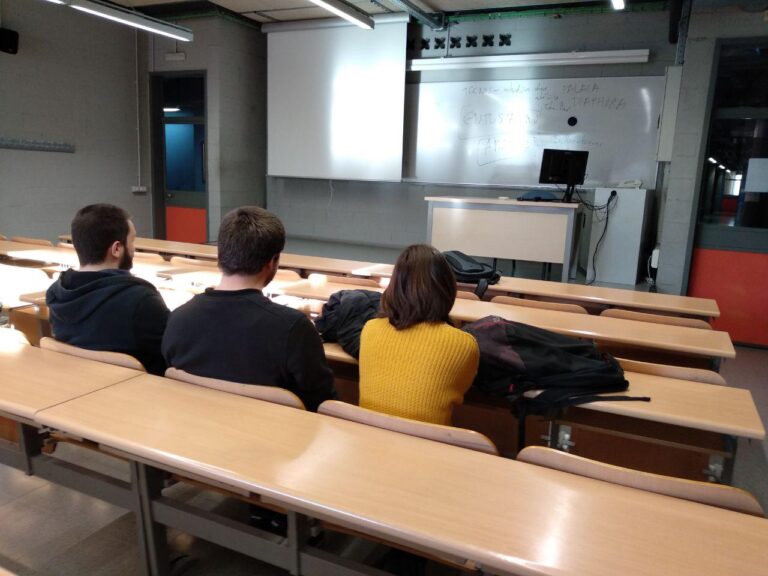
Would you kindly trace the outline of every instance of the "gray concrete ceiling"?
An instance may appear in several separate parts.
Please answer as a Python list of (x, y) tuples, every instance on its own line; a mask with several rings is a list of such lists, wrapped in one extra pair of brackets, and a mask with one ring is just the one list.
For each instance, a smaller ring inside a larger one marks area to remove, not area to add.
[[(211, 0), (216, 4), (251, 19), (262, 23), (317, 19), (335, 17), (330, 13), (307, 0)], [(424, 11), (454, 12), (516, 8), (580, 3), (584, 0), (410, 0)], [(365, 13), (372, 15), (402, 11), (397, 5), (387, 0), (345, 0)], [(150, 6), (173, 4), (182, 4), (190, 0), (115, 0), (125, 6), (138, 8)]]

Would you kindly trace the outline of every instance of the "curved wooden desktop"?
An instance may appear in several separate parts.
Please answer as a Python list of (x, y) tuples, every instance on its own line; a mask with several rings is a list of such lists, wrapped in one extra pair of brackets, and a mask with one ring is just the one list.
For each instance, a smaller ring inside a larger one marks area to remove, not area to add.
[(668, 574), (679, 576), (759, 574), (765, 567), (765, 551), (768, 547), (767, 520), (584, 478), (367, 426), (145, 375), (39, 412), (37, 421), (151, 462), (263, 496), (287, 508), (420, 550), (472, 560), (491, 572), (528, 576), (573, 574), (598, 576)]
[[(703, 383), (625, 371), (625, 377), (629, 383), (629, 391), (604, 395), (626, 395), (652, 398), (651, 402), (593, 402), (579, 406), (580, 409), (600, 412), (734, 436), (761, 440), (765, 438), (765, 430), (750, 391), (745, 389)], [(347, 353), (336, 343), (323, 343), (327, 361), (357, 366), (357, 360)]]
[(61, 403), (142, 374), (140, 371), (75, 357), (26, 345), (0, 348), (0, 411), (13, 416), (30, 420), (41, 410)]
[(715, 300), (709, 299), (595, 286), (589, 286), (513, 277), (502, 277), (497, 284), (488, 287), (488, 294), (515, 294), (540, 297), (561, 301), (610, 307), (618, 307), (707, 318), (716, 318), (720, 316), (720, 310)]
[[(507, 319), (533, 325), (567, 335), (593, 339), (599, 342), (718, 359), (735, 357), (735, 350), (728, 334), (723, 332), (657, 324), (597, 316), (531, 308), (457, 298), (451, 312), (451, 318), (463, 322), (471, 322), (487, 316), (500, 316)], [(326, 300), (336, 291), (354, 289), (352, 285), (333, 282), (329, 281), (316, 283), (306, 280), (284, 285), (280, 288), (284, 293), (299, 297)], [(375, 287), (359, 287), (369, 290), (380, 290)]]
[[(337, 274), (368, 277), (369, 276), (390, 276), (392, 271), (392, 265), (369, 262), (293, 254), (282, 252), (280, 260), (280, 266), (309, 272), (327, 272)], [(164, 240), (141, 237), (136, 237), (135, 246), (137, 250), (205, 259), (217, 259), (217, 246)], [(63, 241), (71, 241), (71, 235), (62, 235), (58, 237)]]
[[(626, 290), (511, 277), (502, 277), (497, 284), (489, 287), (489, 293), (533, 296), (603, 306), (613, 306), (716, 319), (720, 314), (716, 301), (710, 299)], [(283, 253), (281, 259), (281, 266), (308, 272), (326, 272), (343, 275), (382, 277), (391, 277), (393, 265)], [(137, 237), (135, 246), (140, 250), (215, 260), (218, 251), (215, 246)], [(70, 235), (61, 235), (60, 240), (71, 242)], [(36, 246), (25, 245), (27, 249), (40, 249)], [(0, 242), (0, 255), (2, 251), (3, 242)]]
[(593, 339), (597, 341), (716, 358), (734, 358), (736, 354), (729, 335), (725, 332), (677, 326), (655, 324), (630, 320), (498, 304), (457, 299), (451, 312), (451, 318), (465, 322), (471, 322), (487, 316), (500, 316), (506, 319), (533, 325), (559, 333)]

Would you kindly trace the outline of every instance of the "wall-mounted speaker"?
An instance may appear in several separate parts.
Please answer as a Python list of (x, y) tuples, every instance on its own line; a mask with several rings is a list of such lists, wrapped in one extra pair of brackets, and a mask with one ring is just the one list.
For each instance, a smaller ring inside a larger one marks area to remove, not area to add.
[(0, 51), (11, 54), (16, 54), (18, 51), (18, 41), (19, 37), (18, 32), (8, 29), (0, 28)]

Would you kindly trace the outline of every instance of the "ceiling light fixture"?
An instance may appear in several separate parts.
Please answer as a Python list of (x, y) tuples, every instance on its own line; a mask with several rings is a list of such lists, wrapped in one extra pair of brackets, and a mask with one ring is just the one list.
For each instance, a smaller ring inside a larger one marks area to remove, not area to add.
[(622, 10), (625, 8), (625, 4), (624, 0), (611, 0), (612, 5), (615, 11), (616, 10)]
[(170, 113), (179, 112), (180, 110), (180, 108), (176, 107), (164, 107), (163, 110), (166, 113)]
[(708, 161), (713, 164), (717, 164), (718, 163), (717, 160), (712, 157), (710, 157), (709, 156)]
[(374, 28), (374, 22), (372, 18), (349, 4), (340, 0), (309, 0), (313, 3), (354, 24), (362, 28), (370, 30)]
[(77, 10), (152, 33), (162, 35), (176, 40), (188, 42), (194, 40), (191, 30), (162, 21), (108, 2), (100, 0), (72, 0), (70, 1), (62, 2)]
[(593, 52), (578, 52), (527, 54), (516, 54), (492, 56), (433, 58), (416, 59), (408, 61), (407, 70), (412, 71), (467, 69), (502, 68), (540, 66), (585, 65), (628, 63), (647, 63), (649, 58), (649, 49), (638, 49), (636, 50), (617, 50)]

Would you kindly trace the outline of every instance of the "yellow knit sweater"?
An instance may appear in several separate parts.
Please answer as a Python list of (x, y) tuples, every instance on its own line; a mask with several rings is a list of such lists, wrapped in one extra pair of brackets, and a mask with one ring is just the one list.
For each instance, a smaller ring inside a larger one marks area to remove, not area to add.
[(479, 350), (475, 339), (469, 334), (443, 323), (421, 323), (403, 330), (395, 329), (386, 318), (377, 318), (366, 322), (361, 335), (360, 358), (360, 406), (392, 415), (439, 424), (451, 424), (452, 407), (462, 403), (464, 394), (471, 385), (478, 368)]

